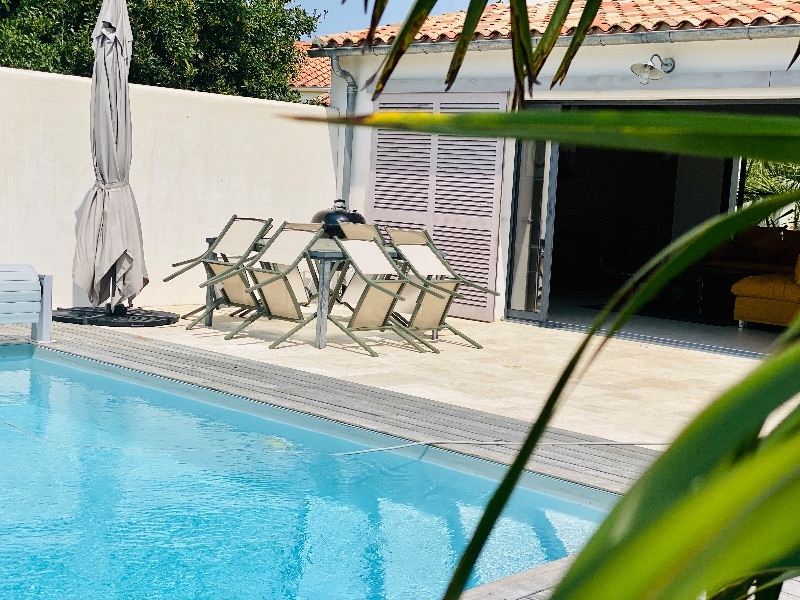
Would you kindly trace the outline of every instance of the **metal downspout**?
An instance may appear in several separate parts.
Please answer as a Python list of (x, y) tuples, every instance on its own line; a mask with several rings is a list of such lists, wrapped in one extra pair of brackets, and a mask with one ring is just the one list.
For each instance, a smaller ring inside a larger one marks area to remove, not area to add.
[[(344, 157), (342, 178), (341, 197), (344, 200), (346, 209), (349, 210), (349, 200), (351, 183), (353, 128), (351, 125), (346, 125), (345, 130)], [(355, 105), (357, 90), (357, 84), (355, 79), (352, 74), (341, 68), (339, 61), (339, 57), (335, 55), (331, 57), (331, 64), (333, 73), (346, 81), (347, 85), (346, 116), (352, 116), (355, 111)]]

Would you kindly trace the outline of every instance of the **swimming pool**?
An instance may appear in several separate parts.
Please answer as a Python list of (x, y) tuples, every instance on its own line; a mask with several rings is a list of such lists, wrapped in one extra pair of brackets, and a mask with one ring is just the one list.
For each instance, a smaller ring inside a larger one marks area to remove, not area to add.
[[(369, 448), (395, 445), (402, 440), (219, 393), (65, 355), (27, 345), (0, 347), (0, 597), (251, 598), (436, 598), (441, 594), (501, 471), (498, 465), (440, 450), (342, 454)], [(573, 553), (580, 548), (616, 499), (613, 495), (543, 477), (529, 476), (525, 489), (518, 490), (481, 557), (469, 584), (473, 587)]]

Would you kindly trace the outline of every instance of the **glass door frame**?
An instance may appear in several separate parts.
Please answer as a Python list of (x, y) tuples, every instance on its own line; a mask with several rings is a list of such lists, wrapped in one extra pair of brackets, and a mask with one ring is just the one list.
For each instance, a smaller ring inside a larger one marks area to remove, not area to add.
[[(522, 165), (522, 142), (517, 141), (515, 155), (515, 176), (512, 197), (510, 228), (509, 256), (507, 269), (505, 317), (530, 321), (546, 321), (549, 307), (550, 282), (552, 268), (553, 240), (558, 171), (559, 143), (545, 142), (544, 177), (541, 196), (538, 200), (545, 211), (544, 228), (539, 238), (544, 240), (544, 250), (540, 258), (542, 262), (541, 273), (541, 299), (539, 311), (520, 310), (511, 308), (516, 247), (517, 227), (520, 218), (519, 209), (520, 176)], [(550, 105), (546, 108), (553, 110), (561, 110), (561, 105)], [(534, 197), (533, 202), (538, 201)]]

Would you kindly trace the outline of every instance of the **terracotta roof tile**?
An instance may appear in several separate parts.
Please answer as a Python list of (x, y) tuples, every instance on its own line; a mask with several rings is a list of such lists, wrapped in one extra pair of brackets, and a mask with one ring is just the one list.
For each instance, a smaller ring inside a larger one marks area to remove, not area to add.
[[(792, 24), (800, 22), (800, 0), (604, 0), (590, 30), (589, 34), (604, 34), (683, 29), (695, 29), (767, 24)], [(457, 40), (466, 12), (462, 11), (428, 17), (415, 39), (416, 43), (444, 42)], [(510, 37), (508, 4), (487, 5), (473, 39), (496, 39)], [(556, 1), (528, 6), (532, 35), (542, 35)], [(323, 47), (364, 46), (367, 29), (322, 37)], [(586, 0), (577, 0), (561, 32), (562, 36), (573, 34)], [(376, 32), (375, 45), (387, 45), (392, 43), (400, 28), (400, 24), (379, 27)]]
[[(302, 67), (300, 72), (291, 85), (295, 87), (311, 87), (330, 88), (331, 84), (331, 60), (327, 57), (314, 58), (306, 56), (306, 59)], [(311, 48), (311, 42), (296, 42), (296, 47), (306, 52)]]

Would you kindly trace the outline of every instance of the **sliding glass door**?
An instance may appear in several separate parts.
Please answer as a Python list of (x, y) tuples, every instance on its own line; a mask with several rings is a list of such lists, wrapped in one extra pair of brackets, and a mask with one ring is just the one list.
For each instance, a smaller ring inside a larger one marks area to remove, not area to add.
[(554, 216), (558, 165), (558, 144), (547, 142), (519, 142), (517, 148), (517, 175), (515, 199), (512, 217), (509, 271), (506, 317), (543, 321), (547, 319), (552, 255)]

